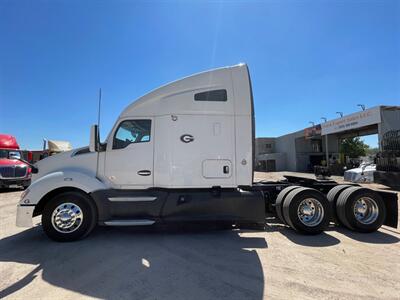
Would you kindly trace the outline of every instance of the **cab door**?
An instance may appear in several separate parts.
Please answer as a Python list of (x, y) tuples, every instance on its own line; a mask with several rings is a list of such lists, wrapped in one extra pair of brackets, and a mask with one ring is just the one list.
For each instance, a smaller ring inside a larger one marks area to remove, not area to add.
[(108, 140), (105, 162), (105, 176), (115, 188), (137, 189), (153, 187), (153, 165), (154, 149), (153, 145), (154, 127), (152, 118), (135, 118), (131, 119), (121, 120), (114, 130), (109, 142)]

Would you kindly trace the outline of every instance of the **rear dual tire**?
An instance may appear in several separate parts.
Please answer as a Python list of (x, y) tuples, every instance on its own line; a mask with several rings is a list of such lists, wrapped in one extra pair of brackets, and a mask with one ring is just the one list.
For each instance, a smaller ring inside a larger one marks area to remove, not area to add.
[(336, 204), (339, 197), (342, 192), (346, 189), (350, 187), (352, 187), (352, 185), (348, 185), (344, 184), (342, 185), (338, 185), (334, 187), (328, 192), (327, 197), (328, 200), (331, 208), (332, 216), (332, 221), (335, 223), (340, 223), (340, 221), (338, 219), (336, 211)]
[(275, 207), (276, 213), (280, 221), (281, 221), (285, 224), (287, 224), (287, 223), (283, 215), (283, 203), (288, 194), (292, 191), (298, 188), (302, 188), (299, 186), (289, 186), (285, 188), (279, 193), (275, 202)]
[(295, 186), (290, 186), (281, 191), (278, 195), (277, 200), (275, 205), (277, 214), (280, 219), (298, 232), (306, 234), (318, 234), (325, 230), (329, 224), (331, 216), (331, 209), (328, 201), (324, 195), (318, 191), (314, 189)]
[(317, 190), (309, 188), (298, 188), (289, 193), (283, 204), (283, 214), (287, 224), (297, 231), (302, 233), (311, 235), (320, 233), (328, 227), (331, 216), (329, 203), (325, 196)]
[(380, 195), (374, 191), (369, 189), (356, 186), (354, 187), (348, 187), (341, 192), (337, 199), (336, 206), (337, 217), (340, 223), (349, 229), (359, 232), (365, 232), (363, 233), (373, 232), (379, 229), (383, 224), (386, 218), (386, 207)]

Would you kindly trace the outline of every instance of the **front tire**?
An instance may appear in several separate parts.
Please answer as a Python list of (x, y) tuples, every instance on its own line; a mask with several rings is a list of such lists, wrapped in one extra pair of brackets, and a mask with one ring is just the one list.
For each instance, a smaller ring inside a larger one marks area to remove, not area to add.
[(97, 210), (91, 199), (86, 195), (82, 193), (72, 191), (56, 195), (56, 196), (45, 205), (42, 215), (42, 227), (49, 238), (59, 242), (67, 242), (79, 240), (87, 236), (93, 229), (97, 223)]

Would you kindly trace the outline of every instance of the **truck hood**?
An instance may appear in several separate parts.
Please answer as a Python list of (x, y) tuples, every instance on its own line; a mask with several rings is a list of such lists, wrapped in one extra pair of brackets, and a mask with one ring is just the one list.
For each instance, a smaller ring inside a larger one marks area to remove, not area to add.
[(15, 165), (22, 166), (26, 166), (26, 164), (18, 160), (14, 159), (1, 158), (0, 161), (0, 166), (11, 166)]
[(37, 162), (35, 165), (38, 169), (38, 174), (33, 174), (32, 179), (34, 181), (50, 173), (64, 170), (69, 169), (81, 169), (89, 167), (85, 162), (89, 160), (93, 157), (95, 157), (96, 153), (90, 153), (90, 152), (83, 154), (75, 154), (84, 148), (80, 148), (60, 153), (48, 157)]

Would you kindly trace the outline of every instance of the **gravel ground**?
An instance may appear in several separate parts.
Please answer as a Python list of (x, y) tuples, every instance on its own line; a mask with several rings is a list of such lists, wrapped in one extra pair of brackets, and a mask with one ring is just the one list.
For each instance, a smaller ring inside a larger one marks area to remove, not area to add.
[[(87, 239), (73, 243), (56, 243), (48, 240), (39, 226), (29, 229), (15, 228), (15, 213), (20, 191), (2, 191), (0, 197), (0, 299), (190, 299), (400, 299), (400, 230), (384, 227), (374, 234), (358, 234), (342, 228), (333, 227), (319, 236), (301, 236), (271, 219), (266, 231), (205, 229), (192, 227), (135, 229), (131, 228), (97, 228)], [(283, 173), (256, 173), (256, 179), (278, 179)], [(371, 186), (378, 189), (383, 186)]]

